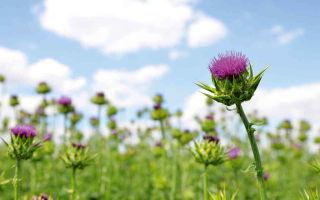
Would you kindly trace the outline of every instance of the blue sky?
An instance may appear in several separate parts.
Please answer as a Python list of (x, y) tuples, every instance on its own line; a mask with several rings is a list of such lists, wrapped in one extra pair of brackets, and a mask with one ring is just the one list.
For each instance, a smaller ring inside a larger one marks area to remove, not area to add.
[[(43, 59), (50, 58), (69, 67), (72, 71), (72, 77), (84, 77), (86, 81), (85, 90), (90, 91), (90, 84), (94, 81), (93, 77), (99, 69), (132, 71), (137, 70), (147, 65), (168, 65), (168, 71), (150, 83), (150, 87), (144, 90), (149, 96), (159, 92), (163, 94), (167, 100), (168, 106), (174, 109), (182, 106), (190, 96), (196, 92), (197, 88), (193, 83), (199, 80), (209, 83), (210, 77), (207, 67), (210, 60), (220, 52), (231, 50), (241, 51), (247, 55), (255, 67), (256, 72), (270, 64), (272, 65), (265, 74), (261, 87), (270, 90), (277, 88), (286, 88), (319, 82), (320, 64), (319, 58), (320, 44), (319, 36), (320, 28), (319, 22), (320, 16), (319, 10), (320, 6), (319, 1), (253, 1), (244, 1), (230, 0), (226, 1), (208, 0), (180, 0), (182, 6), (187, 6), (195, 15), (184, 21), (185, 25), (184, 31), (190, 27), (199, 13), (222, 23), (226, 32), (214, 42), (209, 41), (207, 45), (190, 46), (185, 32), (174, 44), (161, 47), (143, 46), (129, 52), (113, 53), (105, 53), (98, 44), (86, 48), (83, 40), (79, 39), (76, 31), (64, 32), (63, 28), (59, 27), (59, 19), (55, 22), (40, 22), (41, 15), (46, 12), (45, 1), (35, 0), (3, 0), (0, 7), (0, 46), (12, 50), (17, 50), (26, 55), (29, 66)], [(51, 3), (53, 10), (53, 18), (62, 18), (55, 9), (61, 9), (71, 13), (75, 10), (85, 13), (92, 8), (80, 7), (76, 4), (58, 4)], [(170, 59), (169, 54), (174, 50), (178, 51), (182, 56), (175, 59)], [(101, 4), (101, 8), (116, 1), (104, 1), (109, 3)], [(21, 92), (20, 87), (10, 89)], [(162, 10), (163, 15), (167, 15), (167, 10)], [(105, 16), (102, 20), (112, 20)], [(108, 47), (108, 42), (104, 42), (104, 47)], [(91, 29), (85, 25), (83, 29)], [(93, 20), (94, 24), (99, 22)], [(46, 2), (55, 2), (51, 0)]]

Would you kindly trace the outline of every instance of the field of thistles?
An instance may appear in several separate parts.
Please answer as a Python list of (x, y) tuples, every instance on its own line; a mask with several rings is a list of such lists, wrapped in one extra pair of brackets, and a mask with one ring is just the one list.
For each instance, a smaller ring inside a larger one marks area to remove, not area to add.
[[(1, 101), (1, 108), (5, 106), (10, 107), (13, 116), (1, 114), (0, 177), (0, 199), (9, 200), (121, 200), (293, 200), (319, 200), (318, 187), (320, 183), (320, 158), (318, 153), (310, 151), (308, 140), (311, 124), (302, 119), (296, 127), (290, 120), (284, 119), (278, 123), (276, 129), (268, 129), (268, 119), (255, 113), (249, 113), (241, 106), (245, 102), (250, 103), (264, 75), (268, 73), (268, 67), (257, 73), (244, 53), (229, 51), (216, 56), (210, 63), (207, 76), (213, 81), (209, 83), (199, 82), (195, 83), (206, 98), (206, 116), (195, 115), (194, 120), (198, 125), (199, 129), (187, 129), (188, 125), (180, 123), (185, 110), (170, 110), (165, 96), (156, 93), (153, 98), (153, 106), (146, 106), (136, 111), (129, 124), (124, 125), (120, 109), (102, 92), (93, 93), (91, 98), (86, 100), (96, 108), (96, 114), (91, 116), (78, 110), (71, 97), (53, 95), (51, 86), (45, 82), (40, 82), (35, 90), (41, 99), (34, 112), (28, 112), (20, 108), (20, 103), (24, 99), (17, 94), (12, 94), (7, 106)], [(0, 74), (1, 89), (6, 87), (6, 74)], [(320, 138), (315, 138), (312, 145), (320, 144)], [(141, 126), (141, 121), (152, 121)], [(5, 91), (10, 95), (10, 87)]]

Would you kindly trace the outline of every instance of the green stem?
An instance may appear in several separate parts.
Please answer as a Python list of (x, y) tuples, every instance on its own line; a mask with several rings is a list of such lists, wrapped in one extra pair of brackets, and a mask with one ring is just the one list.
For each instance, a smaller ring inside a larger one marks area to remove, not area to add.
[(73, 168), (72, 175), (71, 183), (72, 185), (72, 193), (71, 200), (75, 200), (76, 198), (76, 168)]
[(259, 184), (260, 198), (261, 200), (265, 200), (267, 199), (266, 190), (264, 182), (263, 172), (263, 168), (259, 152), (258, 148), (254, 135), (254, 131), (256, 131), (252, 128), (252, 124), (250, 123), (249, 122), (246, 116), (242, 107), (241, 103), (237, 103), (236, 105), (237, 111), (240, 116), (245, 127), (248, 135), (255, 161), (255, 168)]
[(67, 139), (67, 114), (64, 114), (64, 132), (63, 139), (64, 137), (64, 142), (68, 142), (66, 141)]
[(160, 125), (162, 137), (163, 141), (165, 138), (165, 131), (164, 127), (163, 120), (160, 120)]
[(15, 172), (14, 181), (13, 179), (14, 191), (14, 200), (18, 200), (19, 198), (19, 192), (20, 188), (19, 185), (20, 187), (19, 180), (20, 182), (19, 178), (20, 162), (20, 160), (18, 159), (16, 159)]
[(207, 170), (208, 166), (206, 164), (204, 167), (203, 183), (203, 198), (204, 200), (208, 200), (208, 183), (207, 174)]
[(102, 124), (101, 119), (101, 105), (98, 105), (97, 113), (97, 117), (99, 122), (99, 124), (97, 128), (98, 128), (98, 133), (100, 136), (100, 125)]

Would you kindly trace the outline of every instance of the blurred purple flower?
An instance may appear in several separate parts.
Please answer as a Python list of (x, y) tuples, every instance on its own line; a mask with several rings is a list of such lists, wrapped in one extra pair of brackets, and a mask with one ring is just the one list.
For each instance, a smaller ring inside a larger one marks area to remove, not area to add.
[(300, 150), (302, 149), (302, 146), (299, 144), (295, 144), (294, 147), (295, 149)]
[(47, 133), (43, 135), (43, 140), (46, 141), (50, 141), (52, 139), (52, 135), (48, 133)]
[(152, 107), (156, 110), (160, 109), (161, 108), (161, 104), (159, 103), (156, 104)]
[(78, 149), (85, 149), (86, 147), (86, 145), (82, 144), (80, 144), (72, 143), (72, 146)]
[(40, 106), (37, 110), (37, 113), (41, 115), (44, 115), (45, 113), (44, 109), (41, 107)]
[(220, 78), (225, 78), (235, 76), (235, 77), (240, 75), (246, 68), (247, 67), (248, 59), (245, 55), (240, 52), (229, 51), (231, 52), (227, 52), (224, 54), (219, 54), (218, 57), (213, 59), (209, 66), (209, 68), (211, 72), (215, 77)]
[(237, 147), (233, 147), (228, 153), (228, 158), (230, 159), (234, 159), (238, 157), (239, 155), (239, 151), (241, 150)]
[(270, 175), (268, 173), (264, 173), (263, 178), (264, 176), (264, 180), (267, 180), (268, 179)]
[(57, 103), (60, 105), (69, 105), (73, 102), (72, 101), (70, 97), (63, 96), (61, 97), (57, 100)]
[(22, 137), (23, 136), (27, 137), (25, 138), (31, 137), (35, 137), (37, 135), (37, 131), (32, 125), (26, 124), (22, 124), (24, 125), (18, 124), (20, 125), (17, 125), (13, 128), (11, 128), (11, 131), (13, 135)]
[(159, 147), (162, 147), (163, 145), (161, 141), (157, 142), (156, 141), (155, 146)]
[(102, 97), (104, 97), (104, 95), (105, 97), (104, 92), (99, 92), (98, 91), (97, 96)]
[(45, 194), (41, 194), (40, 196), (41, 200), (48, 200), (49, 199), (49, 195)]
[(217, 137), (209, 135), (207, 135), (203, 136), (204, 141), (205, 140), (208, 140), (210, 142), (215, 142), (217, 145), (219, 143), (220, 139)]
[(213, 120), (214, 119), (213, 115), (207, 115), (206, 118), (207, 119)]
[(111, 132), (112, 135), (116, 136), (118, 133), (116, 129), (113, 129)]

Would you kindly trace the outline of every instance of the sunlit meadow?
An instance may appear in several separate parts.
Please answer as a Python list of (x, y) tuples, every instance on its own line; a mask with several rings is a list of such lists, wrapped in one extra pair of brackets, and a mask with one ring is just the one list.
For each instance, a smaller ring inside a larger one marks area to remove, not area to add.
[(0, 5), (0, 59), (0, 199), (7, 200), (320, 200), (319, 188), (320, 180), (320, 136), (318, 130), (320, 126), (319, 39), (319, 3), (315, 1), (308, 2), (274, 1), (245, 2), (240, 1), (172, 0), (12, 0)]

